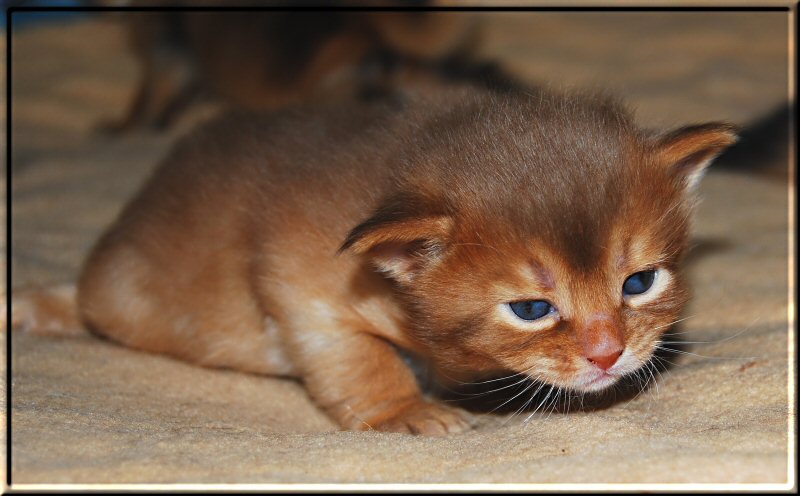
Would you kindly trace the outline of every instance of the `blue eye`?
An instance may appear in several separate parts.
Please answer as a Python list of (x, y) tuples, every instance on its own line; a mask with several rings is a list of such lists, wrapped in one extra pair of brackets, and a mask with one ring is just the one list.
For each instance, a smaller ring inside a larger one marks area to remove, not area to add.
[(549, 302), (542, 300), (529, 300), (527, 301), (523, 301), (508, 303), (513, 312), (520, 318), (527, 321), (531, 321), (539, 319), (543, 317), (555, 309), (553, 307)]
[(654, 270), (647, 270), (645, 271), (637, 272), (626, 279), (623, 285), (623, 295), (636, 295), (641, 294), (649, 290), (653, 283), (656, 271)]

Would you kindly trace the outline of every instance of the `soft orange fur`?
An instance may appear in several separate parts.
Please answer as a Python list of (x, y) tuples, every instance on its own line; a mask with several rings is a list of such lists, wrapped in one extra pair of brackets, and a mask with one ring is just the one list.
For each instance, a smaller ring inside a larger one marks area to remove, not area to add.
[[(680, 268), (686, 249), (695, 178), (713, 156), (736, 140), (732, 127), (722, 124), (687, 128), (662, 136), (639, 131), (624, 108), (606, 97), (576, 94), (494, 94), (477, 89), (446, 93), (396, 106), (374, 105), (284, 111), (278, 114), (230, 114), (195, 131), (178, 145), (96, 245), (78, 283), (78, 306), (82, 320), (94, 331), (134, 348), (168, 354), (200, 364), (301, 378), (313, 399), (345, 428), (440, 434), (468, 429), (469, 419), (460, 411), (424, 397), (398, 347), (427, 358), (446, 377), (511, 370), (560, 387), (588, 391), (605, 387), (648, 361), (659, 337), (679, 314), (687, 295)], [(631, 273), (657, 267), (664, 272), (656, 297), (623, 298), (621, 287)], [(542, 321), (518, 322), (507, 310), (507, 302), (544, 298), (558, 307), (558, 314)]]

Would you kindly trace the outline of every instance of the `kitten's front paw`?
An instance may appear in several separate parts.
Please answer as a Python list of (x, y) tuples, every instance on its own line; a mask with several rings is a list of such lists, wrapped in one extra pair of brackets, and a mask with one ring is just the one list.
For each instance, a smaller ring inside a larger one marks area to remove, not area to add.
[(471, 429), (473, 425), (469, 414), (465, 411), (426, 401), (420, 400), (402, 408), (387, 418), (382, 420), (376, 425), (370, 425), (374, 429), (382, 431), (408, 433), (433, 436), (444, 436), (448, 434), (461, 432)]

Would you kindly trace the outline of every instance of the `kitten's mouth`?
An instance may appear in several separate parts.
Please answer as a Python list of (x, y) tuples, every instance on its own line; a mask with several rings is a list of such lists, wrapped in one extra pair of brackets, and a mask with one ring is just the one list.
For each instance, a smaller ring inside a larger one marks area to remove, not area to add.
[(575, 383), (575, 388), (584, 392), (588, 392), (599, 391), (612, 385), (620, 379), (621, 375), (611, 374), (605, 371), (599, 371), (587, 378), (583, 378)]

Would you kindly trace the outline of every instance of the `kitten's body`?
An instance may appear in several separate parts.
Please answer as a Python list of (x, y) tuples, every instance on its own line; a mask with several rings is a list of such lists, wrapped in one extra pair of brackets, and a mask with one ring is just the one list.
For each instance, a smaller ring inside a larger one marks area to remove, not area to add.
[[(647, 362), (661, 333), (677, 318), (686, 297), (679, 266), (686, 247), (692, 189), (706, 163), (735, 139), (728, 125), (690, 127), (660, 138), (638, 131), (625, 111), (606, 98), (547, 94), (498, 96), (473, 89), (404, 105), (288, 111), (277, 115), (232, 114), (200, 129), (182, 141), (96, 246), (80, 279), (77, 302), (82, 321), (99, 333), (136, 348), (165, 353), (205, 365), (301, 377), (313, 398), (346, 428), (371, 428), (438, 434), (468, 427), (460, 412), (423, 398), (412, 374), (394, 347), (405, 348), (429, 359), (444, 377), (513, 370), (558, 386), (587, 391), (603, 388)], [(553, 310), (539, 319), (524, 320), (508, 304), (523, 301), (547, 301)], [(631, 275), (653, 269), (653, 288), (632, 297), (621, 292)]]

